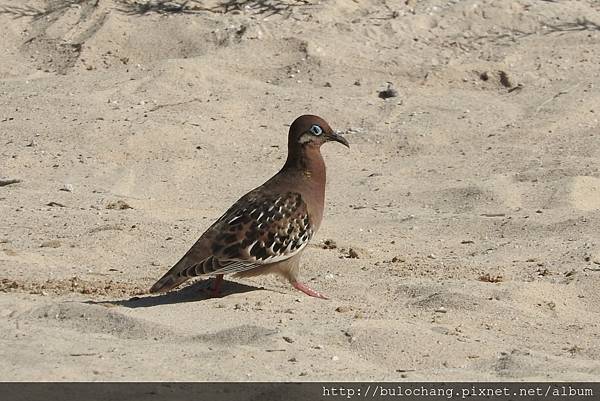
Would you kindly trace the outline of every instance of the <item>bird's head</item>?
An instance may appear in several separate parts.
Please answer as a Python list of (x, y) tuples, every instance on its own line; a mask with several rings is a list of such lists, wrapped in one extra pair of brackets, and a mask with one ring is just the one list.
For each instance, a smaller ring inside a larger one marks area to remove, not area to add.
[(305, 147), (307, 146), (320, 148), (320, 146), (326, 142), (335, 141), (349, 147), (348, 141), (342, 136), (331, 128), (328, 123), (318, 116), (310, 115), (302, 115), (295, 120), (290, 127), (288, 140), (290, 148), (295, 147)]

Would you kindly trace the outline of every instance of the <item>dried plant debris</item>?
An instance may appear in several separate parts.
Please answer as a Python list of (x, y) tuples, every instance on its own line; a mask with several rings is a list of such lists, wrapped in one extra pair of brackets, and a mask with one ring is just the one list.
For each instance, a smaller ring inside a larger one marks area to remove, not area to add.
[(142, 15), (150, 13), (169, 14), (190, 14), (202, 12), (225, 14), (237, 12), (245, 12), (269, 16), (291, 11), (292, 8), (312, 4), (307, 0), (291, 0), (287, 1), (279, 0), (229, 0), (223, 1), (212, 7), (205, 7), (205, 2), (198, 0), (180, 0), (176, 1), (168, 0), (119, 0), (120, 5), (119, 10), (122, 12), (133, 15)]
[(108, 209), (115, 210), (121, 210), (132, 209), (134, 208), (122, 200), (118, 200), (118, 201), (111, 202), (107, 204), (106, 208)]
[(45, 295), (50, 294), (61, 295), (69, 293), (76, 293), (94, 295), (142, 295), (147, 291), (132, 283), (128, 283), (111, 281), (88, 281), (75, 277), (67, 279), (51, 279), (41, 282), (22, 280), (15, 280), (6, 278), (0, 279), (0, 292), (23, 292), (32, 294)]
[(483, 282), (496, 283), (503, 282), (504, 280), (503, 276), (499, 275), (491, 275), (490, 273), (486, 273), (486, 274), (480, 276), (478, 279)]
[(0, 179), (0, 187), (5, 186), (7, 186), (13, 184), (19, 183), (22, 181), (19, 179)]

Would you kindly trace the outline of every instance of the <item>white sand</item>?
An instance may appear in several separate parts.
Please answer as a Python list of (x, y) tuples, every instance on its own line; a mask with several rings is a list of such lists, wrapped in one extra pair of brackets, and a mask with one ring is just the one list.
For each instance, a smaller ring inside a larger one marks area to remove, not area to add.
[[(227, 12), (126, 14), (130, 2), (90, 1), (38, 18), (16, 17), (23, 2), (2, 0), (0, 11), (0, 178), (19, 178), (23, 182), (0, 187), (0, 378), (8, 380), (595, 380), (600, 376), (600, 248), (599, 33), (600, 18), (600, 5), (594, 1), (407, 1), (329, 0), (294, 6), (275, 15), (251, 7)], [(231, 203), (276, 172), (285, 159), (287, 124), (303, 113), (321, 114), (334, 128), (346, 130), (351, 149), (330, 143), (324, 147), (329, 179), (325, 219), (313, 245), (305, 252), (303, 278), (332, 300), (311, 299), (271, 277), (228, 282), (222, 299), (206, 299), (197, 284), (161, 297), (144, 293)], [(392, 81), (400, 96), (383, 100), (377, 93)], [(106, 209), (121, 200), (133, 209)], [(326, 238), (337, 242), (334, 250), (320, 246)], [(41, 10), (49, 5), (34, 1), (26, 3)], [(350, 247), (360, 258), (347, 258)]]

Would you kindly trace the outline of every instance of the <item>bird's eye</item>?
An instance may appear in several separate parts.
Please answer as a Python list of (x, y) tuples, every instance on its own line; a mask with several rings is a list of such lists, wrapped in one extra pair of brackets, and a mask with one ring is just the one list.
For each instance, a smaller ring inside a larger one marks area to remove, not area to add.
[(313, 125), (310, 129), (309, 131), (313, 134), (317, 136), (321, 135), (323, 132), (322, 128), (321, 127), (317, 125)]

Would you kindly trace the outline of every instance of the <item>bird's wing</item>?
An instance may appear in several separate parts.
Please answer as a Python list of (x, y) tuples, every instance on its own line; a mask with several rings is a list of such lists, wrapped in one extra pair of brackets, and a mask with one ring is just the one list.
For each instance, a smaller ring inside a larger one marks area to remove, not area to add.
[(258, 266), (282, 261), (292, 257), (303, 249), (312, 237), (313, 231), (306, 204), (299, 193), (290, 192), (277, 195), (251, 192), (228, 210), (209, 230), (214, 232), (210, 246), (213, 254), (203, 262), (203, 274), (218, 274), (233, 273), (247, 270)]
[(308, 243), (314, 233), (306, 204), (299, 193), (291, 192), (283, 194), (273, 194), (255, 190), (247, 194), (237, 202), (209, 228), (179, 262), (152, 287), (151, 292), (162, 291), (170, 289), (191, 277), (206, 275), (225, 274), (242, 272), (263, 265), (283, 261), (299, 253)]

